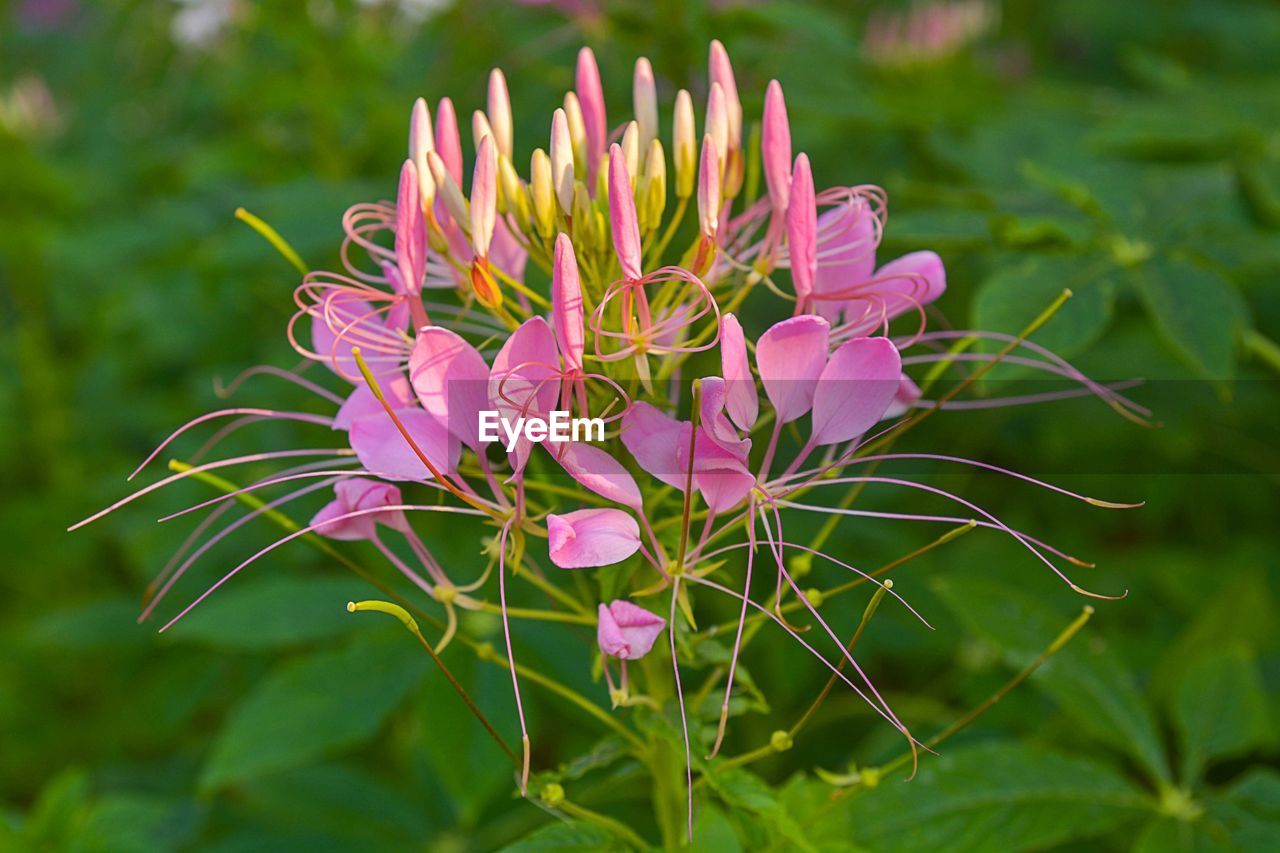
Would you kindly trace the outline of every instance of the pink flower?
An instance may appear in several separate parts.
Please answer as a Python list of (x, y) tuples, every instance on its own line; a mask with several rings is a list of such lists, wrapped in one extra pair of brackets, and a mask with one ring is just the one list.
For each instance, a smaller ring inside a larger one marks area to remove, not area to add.
[(615, 600), (608, 605), (600, 604), (598, 608), (598, 644), (604, 654), (624, 660), (634, 660), (644, 657), (652, 648), (657, 638), (665, 628), (666, 623), (664, 619), (651, 612), (624, 600)]
[(621, 510), (607, 508), (582, 509), (561, 515), (552, 514), (547, 517), (548, 545), (551, 560), (557, 567), (568, 569), (605, 566), (621, 562), (634, 555), (640, 546), (640, 531), (637, 523), (631, 515)]

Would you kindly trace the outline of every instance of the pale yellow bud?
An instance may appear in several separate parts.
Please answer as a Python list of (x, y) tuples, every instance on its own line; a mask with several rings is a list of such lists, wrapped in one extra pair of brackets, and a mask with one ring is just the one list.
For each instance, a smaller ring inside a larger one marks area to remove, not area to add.
[(434, 150), (427, 153), (429, 171), (433, 178), (438, 191), (448, 213), (460, 227), (469, 228), (470, 218), (468, 204), (459, 187), (452, 177), (440, 156)]
[(533, 153), (531, 163), (531, 190), (534, 220), (538, 233), (546, 239), (553, 235), (555, 226), (554, 222), (556, 198), (552, 175), (552, 167), (550, 159), (543, 149), (536, 149)]
[(693, 195), (696, 181), (698, 153), (695, 121), (692, 100), (688, 91), (682, 89), (677, 93), (674, 110), (673, 135), (673, 163), (677, 198), (687, 198)]
[(574, 158), (568, 119), (565, 110), (556, 110), (553, 116), (550, 146), (553, 185), (562, 209), (567, 214), (571, 213), (573, 207), (574, 181)]
[(636, 179), (640, 172), (640, 131), (637, 121), (630, 121), (627, 126), (622, 137), (620, 145), (631, 181), (633, 192), (636, 184)]
[(472, 113), (472, 130), (474, 147), (476, 152), (478, 152), (482, 141), (486, 136), (493, 137), (493, 130), (484, 112), (477, 110)]

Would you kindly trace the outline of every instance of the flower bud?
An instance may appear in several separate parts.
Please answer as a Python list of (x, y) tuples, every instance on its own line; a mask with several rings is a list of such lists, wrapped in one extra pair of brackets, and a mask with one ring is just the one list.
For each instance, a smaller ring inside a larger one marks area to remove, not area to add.
[(637, 177), (640, 173), (640, 133), (638, 123), (632, 120), (627, 126), (623, 134), (620, 147), (627, 167), (628, 173), (631, 178), (631, 190), (634, 191)]
[(698, 206), (700, 232), (705, 239), (713, 240), (718, 229), (718, 217), (721, 199), (719, 154), (711, 134), (704, 135), (698, 178), (697, 202)]
[(713, 40), (710, 45), (709, 68), (709, 79), (713, 85), (719, 85), (723, 92), (727, 114), (727, 147), (721, 150), (721, 156), (725, 158), (741, 149), (743, 113), (733, 70), (726, 50), (720, 40)]
[[(438, 101), (435, 125), (435, 149), (456, 184), (461, 184), (463, 173), (463, 161), (460, 138), (455, 111), (451, 100), (446, 97)], [(436, 183), (440, 183), (437, 178)]]
[(677, 93), (674, 110), (673, 135), (673, 162), (677, 197), (683, 199), (693, 195), (696, 179), (698, 154), (695, 122), (691, 96), (687, 90), (682, 89)]
[(470, 212), (471, 236), (474, 255), (478, 258), (487, 258), (495, 229), (497, 210), (497, 159), (495, 142), (491, 136), (485, 136), (481, 140), (477, 154), (472, 180)]
[(639, 213), (642, 230), (649, 231), (657, 228), (661, 222), (666, 203), (666, 166), (664, 149), (660, 140), (654, 138), (650, 142), (644, 173), (643, 187), (639, 200)]
[(481, 143), (484, 138), (493, 136), (493, 130), (484, 112), (479, 110), (475, 110), (472, 115), (472, 128), (474, 147), (478, 154)]
[(777, 80), (771, 80), (767, 88), (763, 114), (761, 144), (763, 170), (771, 202), (775, 211), (784, 212), (788, 206), (792, 164), (791, 147), (791, 138), (786, 106), (781, 86)]
[(552, 175), (552, 167), (550, 159), (543, 149), (536, 149), (533, 153), (531, 161), (531, 190), (534, 222), (538, 233), (545, 238), (549, 238), (555, 231), (554, 221), (556, 198)]
[(568, 122), (569, 137), (572, 144), (571, 148), (577, 170), (585, 174), (587, 170), (587, 140), (584, 120), (581, 105), (576, 94), (568, 91), (565, 96), (563, 108)]
[(506, 155), (498, 154), (498, 179), (499, 193), (498, 206), (499, 212), (519, 215), (523, 202), (524, 214), (524, 219), (528, 220), (528, 206), (524, 184), (515, 170), (513, 165)]
[(434, 200), (436, 190), (434, 181), (430, 172), (426, 156), (428, 152), (434, 149), (433, 132), (429, 108), (423, 98), (417, 98), (412, 108), (409, 139), (409, 159), (414, 162), (418, 177), (418, 186), (422, 209), (428, 211)]
[(562, 209), (567, 214), (572, 211), (574, 190), (574, 168), (573, 153), (567, 116), (564, 110), (556, 110), (553, 116), (550, 146), (553, 185)]
[(632, 187), (634, 183), (629, 172), (625, 154), (619, 145), (615, 144), (611, 147), (608, 174), (609, 205), (611, 229), (615, 252), (625, 279), (634, 281), (641, 279), (642, 248), (636, 207)]
[(652, 66), (647, 58), (642, 57), (636, 60), (633, 81), (633, 107), (640, 134), (640, 144), (646, 147), (658, 134), (658, 109), (656, 87)]
[(501, 69), (495, 68), (490, 73), (488, 84), (487, 114), (499, 153), (509, 158), (511, 157), (513, 145), (513, 125), (509, 93), (505, 77)]
[[(587, 143), (586, 150), (589, 167), (605, 154), (605, 147), (607, 135), (607, 122), (604, 96), (599, 71), (594, 54), (589, 47), (584, 47), (579, 51), (575, 77), (575, 91), (581, 106)], [(589, 170), (594, 176), (594, 168)]]
[(707, 106), (705, 131), (714, 141), (719, 158), (720, 168), (722, 175), (729, 150), (729, 122), (724, 90), (718, 83), (712, 83), (710, 91)]
[(429, 170), (433, 178), (440, 196), (448, 213), (460, 227), (469, 227), (470, 217), (466, 200), (463, 196), (457, 183), (453, 178), (443, 160), (436, 150), (427, 153)]

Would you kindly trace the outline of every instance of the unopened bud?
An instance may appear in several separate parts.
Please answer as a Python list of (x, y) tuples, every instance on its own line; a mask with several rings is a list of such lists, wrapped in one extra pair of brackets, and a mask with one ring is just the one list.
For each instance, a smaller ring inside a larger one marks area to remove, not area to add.
[(498, 148), (499, 153), (509, 158), (512, 154), (513, 146), (513, 125), (509, 93), (505, 77), (500, 69), (496, 68), (490, 72), (488, 84), (487, 114)]
[(498, 157), (499, 199), (499, 211), (505, 213), (517, 213), (520, 200), (525, 195), (525, 189), (522, 181), (507, 156), (500, 153)]
[(726, 99), (724, 91), (718, 83), (712, 83), (708, 99), (706, 117), (706, 132), (714, 141), (720, 162), (720, 168), (722, 175), (729, 150), (729, 120)]
[(556, 110), (553, 116), (550, 145), (550, 154), (553, 185), (562, 209), (566, 214), (571, 213), (573, 206), (574, 180), (574, 160), (568, 119), (564, 110)]
[(620, 147), (630, 176), (633, 192), (636, 184), (636, 178), (640, 173), (640, 133), (638, 123), (634, 121), (628, 123), (622, 137)]
[(673, 135), (673, 162), (676, 192), (677, 197), (683, 199), (690, 197), (694, 192), (696, 182), (698, 153), (694, 114), (691, 97), (688, 91), (682, 89), (677, 93), (674, 110)]
[(461, 227), (469, 227), (470, 216), (466, 199), (462, 195), (461, 190), (450, 174), (444, 162), (436, 151), (430, 151), (427, 156), (429, 171), (433, 178), (440, 196), (450, 217)]
[(638, 206), (642, 231), (655, 230), (661, 222), (666, 203), (666, 166), (664, 150), (660, 140), (655, 138), (650, 141), (644, 172), (644, 180)]
[(435, 200), (436, 186), (427, 162), (427, 153), (434, 150), (433, 132), (430, 112), (424, 98), (417, 98), (411, 112), (409, 143), (409, 159), (413, 161), (417, 171), (419, 193), (423, 210), (428, 211)]
[(633, 78), (633, 106), (640, 133), (640, 145), (645, 146), (658, 136), (658, 109), (656, 87), (652, 66), (647, 58), (642, 57), (636, 60)]
[(587, 136), (585, 122), (580, 101), (575, 93), (571, 91), (565, 94), (563, 109), (566, 115), (569, 137), (572, 144), (571, 149), (574, 155), (576, 166), (584, 173), (587, 169)]
[(530, 185), (532, 198), (534, 223), (539, 234), (548, 239), (554, 232), (554, 220), (556, 199), (552, 175), (552, 167), (550, 159), (543, 149), (535, 149), (531, 161), (531, 181)]
[(487, 260), (483, 258), (477, 258), (471, 265), (470, 275), (473, 291), (478, 302), (483, 306), (489, 309), (494, 309), (502, 305), (503, 299), (502, 293), (489, 268)]
[(474, 146), (476, 151), (479, 151), (481, 143), (484, 138), (493, 136), (493, 131), (488, 119), (483, 111), (477, 110), (472, 113), (472, 129)]
[(719, 155), (715, 143), (710, 134), (704, 136), (698, 176), (697, 202), (698, 206), (700, 232), (707, 240), (713, 240), (718, 229), (718, 217), (721, 200)]

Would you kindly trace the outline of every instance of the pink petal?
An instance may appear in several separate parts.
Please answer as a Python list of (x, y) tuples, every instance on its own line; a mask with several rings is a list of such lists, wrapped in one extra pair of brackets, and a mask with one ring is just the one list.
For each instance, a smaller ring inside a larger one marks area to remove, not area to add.
[[(746, 466), (745, 457), (723, 447), (716, 442), (700, 426), (695, 444), (694, 471), (694, 484), (711, 510), (718, 514), (734, 507), (748, 495), (756, 483), (755, 477)], [(688, 446), (686, 433), (686, 442), (678, 448), (678, 463), (683, 471), (688, 471)]]
[(899, 390), (901, 375), (901, 359), (896, 347), (886, 337), (851, 339), (836, 349), (822, 372), (813, 398), (813, 442), (819, 446), (848, 441), (864, 433), (883, 417)]
[(556, 338), (567, 368), (582, 370), (585, 337), (583, 299), (576, 257), (571, 241), (567, 234), (560, 232), (556, 238), (551, 289), (552, 293), (553, 317)]
[(744, 460), (750, 452), (751, 441), (740, 437), (731, 422), (724, 414), (727, 395), (727, 385), (721, 377), (706, 377), (701, 380), (700, 417), (700, 425), (712, 441), (728, 452)]
[(650, 651), (667, 624), (665, 620), (653, 613), (624, 600), (615, 600), (607, 606), (600, 604), (599, 612), (598, 642), (605, 653), (615, 657), (631, 660), (642, 658)]
[[(390, 418), (384, 417), (365, 417), (354, 422), (349, 433), (350, 444), (362, 466), (372, 474), (390, 480), (428, 481), (434, 477), (409, 445)], [(460, 445), (451, 438), (446, 428), (426, 411), (419, 409), (407, 409), (397, 414), (414, 441), (436, 468), (442, 472), (454, 470), (458, 461)]]
[(643, 504), (639, 489), (632, 476), (620, 462), (603, 449), (581, 442), (568, 442), (547, 445), (552, 455), (578, 483), (605, 498), (639, 510)]
[(523, 282), (525, 269), (528, 257), (527, 252), (514, 236), (504, 219), (498, 219), (490, 251), (490, 264), (517, 281)]
[[(847, 305), (856, 292), (871, 279), (875, 264), (876, 228), (874, 214), (864, 200), (858, 199), (853, 202), (828, 209), (818, 218), (817, 226), (820, 237), (821, 261), (817, 268), (814, 286), (814, 306), (818, 313), (834, 322), (842, 307)], [(860, 308), (850, 308), (849, 312), (859, 316), (868, 312)], [(880, 319), (880, 311), (874, 310), (875, 317)], [(818, 298), (823, 295), (831, 295), (828, 299)]]
[(549, 556), (556, 566), (567, 569), (605, 566), (621, 562), (636, 553), (640, 546), (640, 531), (636, 520), (627, 512), (610, 508), (594, 508), (580, 510), (562, 515), (550, 514), (547, 518)]
[[(377, 416), (386, 417), (384, 408), (367, 385), (361, 384), (354, 388), (337, 412), (332, 427), (336, 430), (349, 430), (356, 420), (364, 417)], [(408, 380), (402, 375), (379, 377), (379, 385), (392, 408), (397, 410), (409, 407), (413, 404), (413, 391)]]
[(787, 228), (791, 270), (795, 292), (802, 307), (806, 305), (809, 295), (813, 292), (817, 269), (817, 212), (813, 180), (808, 157), (803, 152), (796, 159), (791, 181), (789, 202), (787, 210)]
[(757, 418), (759, 405), (756, 385), (750, 369), (744, 333), (739, 322), (733, 313), (722, 315), (720, 337), (722, 376), (727, 386), (726, 407), (729, 416), (737, 426), (749, 432)]
[(452, 331), (441, 327), (429, 326), (419, 330), (409, 360), (409, 375), (412, 386), (424, 409), (446, 426), (451, 433), (473, 450), (480, 451), (479, 432), (479, 413), (489, 408), (489, 367), (476, 349), (464, 339)]
[(426, 267), (426, 232), (419, 194), (417, 171), (412, 160), (405, 160), (401, 171), (396, 206), (396, 228), (394, 245), (398, 270), (409, 292), (415, 294), (421, 289)]
[(787, 423), (800, 417), (808, 411), (812, 405), (815, 385), (826, 363), (829, 327), (828, 321), (816, 316), (804, 315), (785, 320), (773, 326), (760, 337), (756, 351), (757, 365), (766, 394), (774, 408), (780, 423)]
[(882, 300), (888, 320), (906, 313), (915, 311), (921, 306), (929, 304), (942, 295), (946, 288), (945, 269), (939, 255), (930, 251), (918, 251), (893, 260), (877, 269), (872, 292)]
[(788, 209), (792, 160), (790, 130), (786, 106), (781, 87), (777, 80), (771, 80), (767, 88), (764, 105), (762, 135), (762, 161), (764, 174), (773, 209), (781, 214)]
[(644, 471), (667, 485), (684, 490), (686, 476), (679, 464), (679, 447), (688, 447), (690, 426), (688, 422), (679, 421), (646, 402), (638, 401), (631, 406), (621, 420), (621, 441)]
[(911, 378), (902, 373), (899, 386), (892, 402), (884, 414), (884, 418), (895, 418), (904, 414), (916, 405), (922, 395), (922, 391)]
[(624, 278), (637, 281), (642, 277), (641, 266), (641, 244), (634, 196), (625, 158), (619, 146), (615, 144), (610, 148), (608, 182), (610, 218), (613, 242), (621, 267)]
[(378, 351), (398, 345), (401, 336), (388, 332), (381, 316), (371, 304), (351, 294), (339, 291), (331, 291), (324, 296), (322, 304), (312, 308), (312, 349), (328, 368), (349, 381), (357, 382), (360, 372), (351, 352), (352, 346), (361, 346), (364, 357), (375, 375), (381, 376), (398, 369), (398, 358)]
[(700, 233), (707, 238), (712, 238), (716, 235), (719, 225), (719, 212), (721, 200), (720, 154), (710, 134), (704, 136), (699, 165), (697, 193)]
[[(547, 417), (559, 400), (559, 355), (553, 331), (544, 318), (536, 316), (526, 321), (513, 332), (495, 357), (489, 378), (489, 401), (492, 408), (514, 423), (517, 418), (530, 415)], [(523, 470), (532, 446), (528, 439), (520, 437), (513, 452), (516, 472)]]

